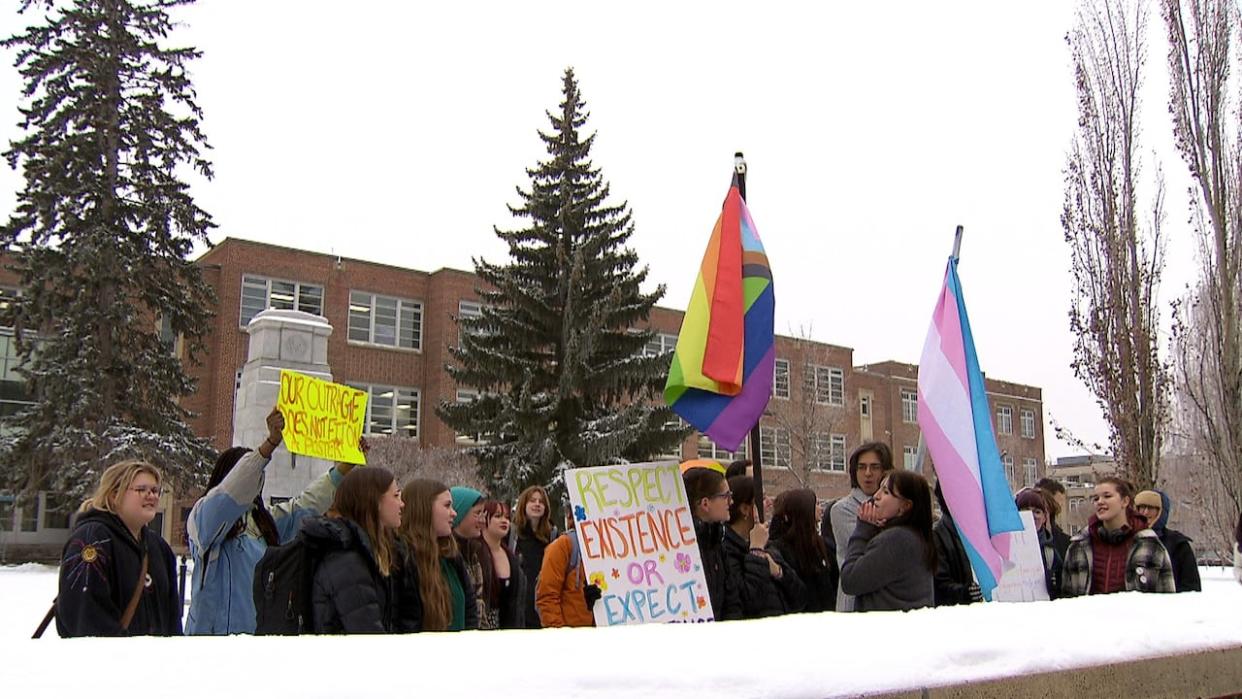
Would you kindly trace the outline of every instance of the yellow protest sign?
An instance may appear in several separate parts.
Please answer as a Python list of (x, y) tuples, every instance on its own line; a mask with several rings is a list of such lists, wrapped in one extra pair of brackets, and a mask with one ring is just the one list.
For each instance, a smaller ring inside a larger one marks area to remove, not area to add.
[(363, 432), (367, 405), (367, 393), (350, 387), (325, 381), (289, 370), (281, 370), (281, 383), (277, 406), (286, 419), (282, 439), (291, 453), (354, 464), (366, 464), (365, 456), (359, 448), (359, 440)]

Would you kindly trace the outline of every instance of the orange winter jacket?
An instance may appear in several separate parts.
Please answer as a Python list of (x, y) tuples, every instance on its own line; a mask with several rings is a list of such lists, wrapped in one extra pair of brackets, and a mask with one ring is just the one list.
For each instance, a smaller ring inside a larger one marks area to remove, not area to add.
[(583, 589), (586, 577), (583, 565), (579, 562), (576, 571), (568, 571), (576, 536), (573, 531), (564, 534), (547, 546), (536, 586), (535, 601), (542, 627), (579, 627), (594, 626), (594, 616), (587, 607)]

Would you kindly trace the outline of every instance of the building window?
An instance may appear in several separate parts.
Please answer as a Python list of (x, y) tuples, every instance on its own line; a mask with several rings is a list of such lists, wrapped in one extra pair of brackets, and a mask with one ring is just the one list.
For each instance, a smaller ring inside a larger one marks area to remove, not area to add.
[(904, 423), (917, 423), (918, 404), (917, 399), (917, 391), (908, 389), (901, 389), (902, 417)]
[(814, 391), (814, 399), (817, 404), (844, 406), (844, 375), (843, 370), (835, 367), (808, 365), (805, 382), (807, 387)]
[(1021, 436), (1028, 439), (1034, 439), (1036, 435), (1035, 432), (1035, 422), (1034, 411), (1027, 409), (1020, 410)]
[(735, 451), (729, 451), (721, 447), (706, 435), (700, 433), (697, 446), (699, 458), (713, 459), (727, 464), (732, 461), (746, 459), (748, 438), (744, 440)]
[(366, 434), (379, 434), (415, 438), (419, 436), (418, 422), (419, 418), (420, 390), (412, 388), (358, 384), (350, 383), (352, 387), (368, 393), (368, 406), (366, 418)]
[(789, 431), (783, 428), (775, 427), (761, 427), (760, 432), (761, 447), (760, 452), (763, 466), (771, 466), (779, 468), (788, 468), (792, 460), (792, 452)]
[(348, 341), (411, 349), (421, 349), (421, 325), (423, 305), (419, 302), (351, 290), (350, 295)]
[(829, 439), (828, 450), (827, 454), (828, 458), (826, 466), (828, 471), (843, 472), (846, 470), (846, 439), (844, 435), (838, 434), (832, 434)]
[(245, 328), (258, 313), (270, 308), (301, 311), (317, 315), (323, 315), (324, 286), (319, 285), (273, 279), (252, 275), (242, 275), (240, 326)]
[(655, 333), (645, 346), (642, 355), (650, 357), (659, 356), (673, 352), (676, 347), (678, 336), (664, 333)]
[(482, 305), (479, 301), (465, 300), (460, 300), (457, 317), (459, 337), (458, 343), (460, 346), (463, 336), (467, 333), (463, 321), (477, 319), (482, 317)]
[[(458, 433), (455, 439), (456, 443), (463, 446), (473, 446), (485, 444), (488, 442), (482, 433), (476, 433), (472, 434), (464, 433)], [(466, 388), (457, 388), (455, 399), (457, 403), (470, 403), (479, 398), (480, 392), (474, 389)]]
[(782, 399), (790, 399), (790, 363), (788, 359), (775, 359), (774, 372), (773, 393), (774, 397)]
[(917, 447), (909, 445), (903, 445), (903, 466), (905, 470), (914, 471), (918, 471), (917, 454)]
[(998, 407), (997, 412), (997, 425), (998, 433), (1002, 435), (1012, 435), (1012, 407), (1003, 405)]
[(1025, 458), (1023, 463), (1024, 469), (1024, 487), (1033, 487), (1038, 478), (1037, 467), (1037, 461), (1033, 458)]
[(1012, 488), (1017, 484), (1017, 475), (1015, 471), (1015, 465), (1013, 457), (1011, 455), (1005, 454), (1002, 459), (1007, 480)]
[(45, 494), (44, 529), (69, 529), (70, 516), (75, 509), (72, 499), (66, 496), (59, 496), (50, 493)]
[(6, 329), (0, 332), (0, 418), (15, 415), (34, 403), (27, 391), (25, 379), (16, 371), (22, 357), (18, 356), (16, 339)]
[(37, 494), (28, 499), (21, 508), (20, 532), (34, 532), (38, 531), (40, 515), (40, 498)]
[(860, 415), (865, 418), (871, 417), (871, 404), (872, 400), (870, 395), (864, 395), (860, 397)]
[(10, 494), (0, 493), (0, 532), (6, 532), (13, 531), (15, 510), (14, 503), (14, 496)]

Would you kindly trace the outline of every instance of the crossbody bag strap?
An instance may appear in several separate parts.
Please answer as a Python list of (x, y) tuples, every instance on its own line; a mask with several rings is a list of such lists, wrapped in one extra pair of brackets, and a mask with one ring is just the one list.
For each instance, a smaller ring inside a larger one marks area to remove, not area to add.
[(148, 574), (149, 566), (149, 551), (144, 551), (139, 577), (130, 600), (121, 618), (120, 622), (122, 630), (127, 630), (135, 614), (143, 592)]

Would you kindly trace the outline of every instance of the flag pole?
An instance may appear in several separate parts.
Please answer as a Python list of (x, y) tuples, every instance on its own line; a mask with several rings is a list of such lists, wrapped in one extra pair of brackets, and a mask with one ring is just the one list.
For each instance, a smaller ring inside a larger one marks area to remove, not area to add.
[[(924, 474), (926, 455), (927, 454), (926, 445), (922, 432), (920, 430), (918, 443), (914, 466), (915, 473)], [(956, 260), (960, 258), (960, 252), (964, 229), (963, 225), (958, 225), (955, 230), (953, 247), (951, 257)]]
[[(765, 521), (760, 434), (761, 415), (751, 430), (749, 439), (750, 445), (750, 459), (752, 466), (755, 494), (755, 503), (758, 522)], [(738, 183), (739, 193), (743, 201), (746, 201), (747, 192), (746, 188), (747, 166), (743, 153), (739, 151), (735, 153), (735, 172)]]

